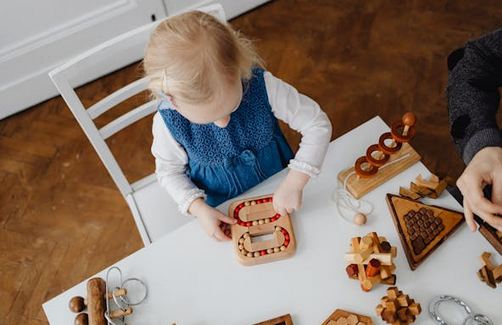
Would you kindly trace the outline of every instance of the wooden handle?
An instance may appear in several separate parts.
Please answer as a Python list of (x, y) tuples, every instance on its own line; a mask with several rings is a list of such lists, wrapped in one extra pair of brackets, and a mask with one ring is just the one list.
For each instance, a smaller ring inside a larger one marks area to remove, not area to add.
[(106, 308), (106, 303), (105, 299), (106, 291), (106, 286), (105, 281), (101, 278), (91, 278), (87, 283), (87, 302), (89, 321), (89, 325), (106, 325), (106, 320), (104, 315)]
[(114, 310), (109, 313), (111, 319), (119, 318), (125, 316), (131, 315), (133, 312), (132, 308), (128, 307), (130, 308), (128, 308), (124, 310), (120, 309)]
[(122, 296), (126, 296), (127, 294), (127, 290), (124, 288), (121, 288), (114, 290), (113, 293), (108, 293), (107, 295), (107, 299), (113, 299), (113, 296), (118, 297)]
[(414, 113), (408, 112), (403, 115), (402, 121), (404, 125), (403, 135), (406, 136), (408, 135), (409, 130), (411, 126), (415, 125), (416, 121), (416, 117)]

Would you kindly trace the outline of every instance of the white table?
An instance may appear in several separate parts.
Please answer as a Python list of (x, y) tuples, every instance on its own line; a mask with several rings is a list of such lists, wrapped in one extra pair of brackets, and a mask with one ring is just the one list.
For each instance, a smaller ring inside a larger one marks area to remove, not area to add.
[[(496, 324), (502, 324), (502, 292), (498, 289), (492, 289), (478, 279), (476, 273), (481, 265), (479, 256), (484, 251), (496, 252), (480, 234), (471, 234), (465, 225), (443, 244), (415, 271), (410, 270), (400, 242), (385, 202), (385, 193), (397, 193), (399, 186), (406, 185), (418, 174), (429, 175), (423, 163), (418, 163), (364, 197), (375, 205), (375, 209), (367, 224), (361, 227), (346, 223), (337, 213), (330, 199), (331, 192), (336, 185), (336, 176), (339, 171), (351, 165), (388, 127), (378, 116), (331, 143), (321, 175), (311, 181), (304, 191), (304, 207), (292, 217), (297, 241), (297, 251), (294, 258), (258, 266), (244, 267), (237, 263), (231, 243), (217, 243), (204, 234), (196, 222), (191, 222), (151, 245), (138, 251), (115, 264), (123, 270), (126, 276), (137, 276), (149, 285), (149, 296), (145, 303), (135, 308), (134, 315), (129, 318), (129, 324), (170, 324), (175, 321), (178, 325), (211, 324), (248, 324), (269, 319), (287, 313), (292, 314), (295, 325), (307, 325), (320, 324), (336, 307), (370, 315), (376, 324), (383, 323), (375, 316), (375, 308), (388, 287), (380, 284), (369, 293), (362, 292), (358, 281), (347, 279), (343, 255), (348, 249), (351, 237), (376, 231), (398, 247), (397, 266), (397, 287), (422, 304), (423, 311), (415, 324), (432, 324), (427, 312), (428, 301), (434, 296), (440, 294), (451, 294), (465, 299), (475, 311), (489, 315)], [(72, 324), (75, 315), (68, 310), (68, 301), (73, 295), (85, 295), (86, 280), (44, 304), (43, 308), (51, 324)], [(285, 175), (284, 170), (245, 194), (246, 197), (271, 193)], [(462, 209), (446, 191), (434, 204), (458, 210)], [(105, 270), (96, 275), (105, 277)], [(449, 319), (458, 323), (460, 318)], [(225, 212), (227, 204), (222, 207)]]

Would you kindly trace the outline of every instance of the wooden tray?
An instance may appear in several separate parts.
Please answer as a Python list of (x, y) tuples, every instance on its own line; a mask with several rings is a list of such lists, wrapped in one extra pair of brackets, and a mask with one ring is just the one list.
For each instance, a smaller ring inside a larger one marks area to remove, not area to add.
[[(340, 309), (336, 309), (322, 324), (323, 325), (337, 325), (339, 320), (341, 321), (342, 318), (348, 319), (350, 317), (357, 317), (357, 322), (353, 325), (357, 324), (372, 325), (373, 323), (371, 318), (367, 316), (362, 315), (355, 313)], [(352, 325), (353, 322), (349, 323), (349, 322), (345, 323), (348, 324)]]
[[(410, 268), (414, 270), (443, 242), (464, 222), (464, 217), (463, 213), (437, 206), (424, 204), (407, 198), (391, 194), (387, 194), (387, 203), (406, 255)], [(406, 227), (405, 216), (410, 210), (418, 210), (421, 208), (431, 209), (434, 213), (434, 217), (439, 217), (442, 221), (444, 229), (436, 235), (432, 241), (426, 245), (424, 249), (418, 254), (415, 253), (407, 226)]]

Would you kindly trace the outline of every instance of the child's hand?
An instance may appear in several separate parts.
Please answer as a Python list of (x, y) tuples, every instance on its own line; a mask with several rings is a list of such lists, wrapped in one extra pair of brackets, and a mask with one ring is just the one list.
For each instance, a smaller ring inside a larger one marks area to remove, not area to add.
[(225, 235), (223, 228), (228, 230), (228, 226), (225, 224), (232, 224), (236, 223), (236, 220), (227, 216), (220, 211), (206, 204), (203, 199), (199, 198), (194, 201), (190, 206), (189, 211), (190, 214), (196, 216), (196, 217), (204, 231), (210, 236), (214, 238), (219, 241), (226, 241), (231, 239), (228, 231)]
[(301, 208), (302, 204), (303, 189), (306, 184), (310, 178), (309, 176), (301, 172), (294, 170), (290, 170), (287, 176), (275, 192), (273, 198), (273, 205), (276, 212), (282, 215), (286, 214), (286, 213), (290, 214), (297, 210)]

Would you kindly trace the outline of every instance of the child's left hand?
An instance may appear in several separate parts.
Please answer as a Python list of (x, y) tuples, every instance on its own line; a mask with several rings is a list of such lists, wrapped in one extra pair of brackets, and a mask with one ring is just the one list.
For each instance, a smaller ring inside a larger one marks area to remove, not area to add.
[(282, 215), (286, 214), (286, 213), (290, 214), (297, 210), (301, 209), (302, 203), (303, 189), (306, 184), (310, 178), (309, 176), (301, 172), (294, 170), (290, 170), (287, 176), (275, 192), (273, 196), (273, 205), (276, 212)]

